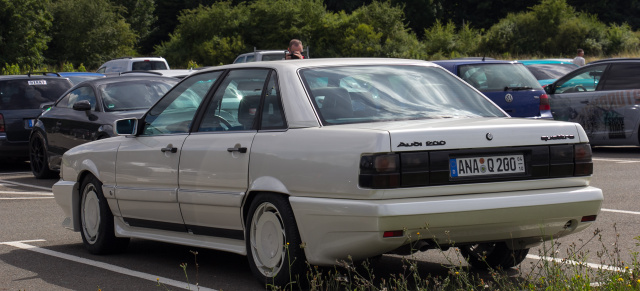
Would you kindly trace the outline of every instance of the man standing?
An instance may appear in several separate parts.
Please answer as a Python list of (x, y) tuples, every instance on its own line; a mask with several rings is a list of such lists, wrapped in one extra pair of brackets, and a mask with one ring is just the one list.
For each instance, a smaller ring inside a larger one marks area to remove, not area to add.
[(284, 57), (287, 59), (304, 59), (304, 57), (302, 54), (303, 50), (303, 46), (301, 41), (297, 39), (292, 39), (290, 42), (288, 50), (289, 53)]
[(584, 54), (584, 53), (583, 49), (578, 49), (577, 51), (577, 55), (573, 60), (572, 62), (578, 66), (584, 66), (585, 64), (585, 59), (583, 58)]

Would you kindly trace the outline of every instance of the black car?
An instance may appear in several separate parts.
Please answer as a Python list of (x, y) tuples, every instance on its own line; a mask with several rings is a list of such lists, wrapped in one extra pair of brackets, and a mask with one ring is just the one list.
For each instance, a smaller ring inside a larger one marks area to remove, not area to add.
[(113, 136), (112, 124), (115, 120), (130, 117), (139, 117), (180, 80), (174, 78), (158, 76), (117, 76), (90, 80), (78, 84), (66, 92), (48, 109), (39, 116), (32, 130), (29, 145), (31, 168), (35, 178), (46, 178), (54, 176), (59, 168), (62, 155), (69, 149), (83, 143)]
[(0, 76), (0, 159), (9, 159), (7, 158), (27, 160), (29, 157), (29, 138), (32, 128), (35, 123), (36, 119), (41, 113), (45, 104), (50, 104), (60, 97), (64, 92), (73, 86), (69, 79), (62, 77), (58, 74), (30, 74), (24, 75), (12, 75)]

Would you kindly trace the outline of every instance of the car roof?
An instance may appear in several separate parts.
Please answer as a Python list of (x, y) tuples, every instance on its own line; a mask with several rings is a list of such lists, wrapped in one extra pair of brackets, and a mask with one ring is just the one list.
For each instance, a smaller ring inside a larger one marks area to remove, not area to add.
[(255, 54), (274, 54), (279, 53), (281, 54), (285, 52), (286, 50), (287, 49), (284, 49), (280, 50), (258, 50), (253, 52), (249, 52), (241, 54), (238, 56), (243, 56)]
[(92, 72), (60, 72), (58, 73), (62, 76), (104, 76), (104, 74)]
[(125, 57), (115, 58), (110, 60), (110, 61), (119, 60), (128, 60), (126, 59), (135, 60), (145, 59), (152, 60), (165, 60), (163, 57), (159, 56), (141, 57), (137, 57), (127, 56)]
[(427, 61), (411, 59), (377, 58), (314, 58), (316, 59), (288, 60), (280, 60), (264, 62), (259, 62), (239, 63), (210, 67), (194, 72), (193, 75), (202, 73), (200, 72), (205, 72), (223, 69), (236, 68), (262, 68), (285, 69), (290, 69), (295, 70), (305, 68), (352, 65), (410, 65), (435, 66), (435, 64)]
[(587, 64), (605, 63), (622, 62), (640, 62), (640, 58), (610, 58), (608, 59), (604, 59), (593, 61)]
[(56, 75), (51, 75), (56, 73), (51, 73), (44, 75), (40, 74), (22, 75), (0, 75), (0, 80), (9, 80), (30, 79), (40, 79), (44, 78), (51, 79), (66, 79), (65, 77)]
[(577, 67), (571, 60), (553, 59), (536, 59), (534, 60), (518, 60), (516, 61), (524, 64), (525, 65), (546, 64), (569, 64), (574, 65)]
[(82, 84), (91, 84), (95, 86), (100, 86), (100, 85), (116, 83), (121, 82), (135, 81), (150, 80), (169, 80), (177, 83), (179, 80), (175, 78), (156, 75), (150, 76), (144, 75), (124, 75), (120, 76), (108, 76), (104, 78), (98, 78), (84, 81), (75, 86)]
[(463, 65), (470, 64), (481, 64), (485, 63), (490, 64), (513, 64), (517, 63), (516, 61), (498, 60), (494, 60), (484, 59), (486, 60), (478, 59), (453, 59), (449, 60), (443, 60), (433, 61), (434, 63), (453, 64)]

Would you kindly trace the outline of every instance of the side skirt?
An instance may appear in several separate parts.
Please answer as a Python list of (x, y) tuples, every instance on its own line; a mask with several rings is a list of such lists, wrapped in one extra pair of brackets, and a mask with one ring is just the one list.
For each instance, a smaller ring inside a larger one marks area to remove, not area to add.
[[(151, 240), (190, 246), (219, 250), (244, 255), (246, 255), (246, 247), (242, 230), (233, 230), (199, 227), (197, 231), (188, 232), (187, 226), (180, 224), (161, 223), (153, 221), (149, 221), (129, 218), (115, 217), (114, 224), (116, 236), (146, 239)], [(234, 238), (224, 237), (222, 235), (235, 237)], [(157, 226), (154, 228), (149, 226)], [(217, 236), (212, 235), (217, 234)]]

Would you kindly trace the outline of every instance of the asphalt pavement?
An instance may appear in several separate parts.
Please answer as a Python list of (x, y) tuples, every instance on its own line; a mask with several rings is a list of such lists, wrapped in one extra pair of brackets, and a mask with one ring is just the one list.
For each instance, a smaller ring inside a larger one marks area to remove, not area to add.
[[(265, 290), (265, 286), (257, 282), (252, 275), (246, 257), (217, 251), (143, 240), (133, 239), (125, 253), (105, 256), (90, 255), (84, 248), (80, 234), (61, 227), (64, 215), (54, 200), (50, 188), (58, 179), (39, 180), (32, 177), (27, 162), (0, 162), (0, 290), (257, 290)], [(603, 189), (605, 197), (603, 208), (593, 225), (584, 231), (532, 249), (519, 269), (509, 271), (512, 276), (526, 276), (527, 272), (533, 272), (536, 264), (556, 258), (572, 259), (572, 252), (578, 251), (580, 259), (588, 262), (590, 268), (609, 268), (632, 263), (634, 252), (638, 252), (640, 215), (640, 204), (637, 197), (640, 193), (640, 147), (595, 147), (594, 152), (594, 173), (590, 185)], [(417, 261), (421, 274), (446, 275), (450, 266), (465, 263), (456, 261), (456, 252), (431, 250), (413, 256)], [(403, 260), (400, 256), (384, 255), (376, 267), (375, 273), (378, 278), (386, 274), (403, 273)]]

